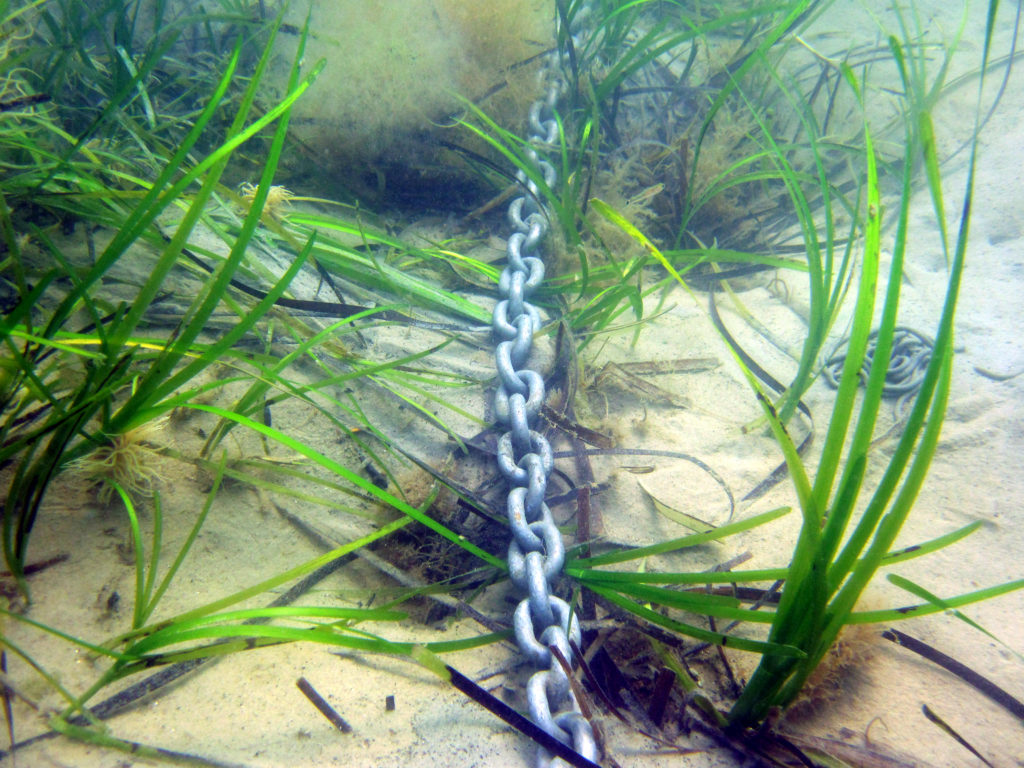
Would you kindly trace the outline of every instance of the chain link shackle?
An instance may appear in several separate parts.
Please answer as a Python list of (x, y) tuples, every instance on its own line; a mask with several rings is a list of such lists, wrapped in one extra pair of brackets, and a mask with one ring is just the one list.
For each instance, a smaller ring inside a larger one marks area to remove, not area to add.
[[(498, 281), (499, 300), (492, 315), (498, 385), (493, 404), (497, 422), (506, 430), (498, 440), (497, 459), (499, 470), (508, 482), (507, 513), (512, 535), (507, 558), (511, 580), (525, 596), (513, 612), (513, 625), (519, 649), (537, 670), (527, 683), (527, 700), (531, 719), (538, 727), (592, 761), (597, 760), (597, 747), (590, 723), (582, 715), (565, 670), (549, 648), (553, 645), (572, 666), (573, 656), (570, 640), (581, 646), (580, 626), (568, 603), (553, 594), (553, 584), (563, 569), (565, 553), (561, 535), (545, 502), (546, 485), (553, 466), (552, 449), (547, 439), (535, 428), (539, 411), (546, 398), (543, 376), (526, 366), (534, 335), (542, 325), (538, 310), (528, 300), (543, 280), (545, 269), (540, 246), (550, 226), (539, 186), (521, 169), (516, 176), (525, 193), (513, 200), (507, 211), (512, 232), (507, 241), (507, 264)], [(543, 95), (530, 106), (527, 158), (549, 188), (555, 188), (556, 170), (537, 150), (558, 148), (559, 130), (554, 108), (565, 89), (559, 52), (549, 54), (540, 72)], [(538, 768), (562, 764), (541, 747), (535, 760)]]

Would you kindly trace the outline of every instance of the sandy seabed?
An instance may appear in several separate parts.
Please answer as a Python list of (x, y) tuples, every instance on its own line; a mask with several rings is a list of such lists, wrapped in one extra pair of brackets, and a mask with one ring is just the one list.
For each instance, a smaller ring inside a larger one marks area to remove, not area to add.
[[(184, 679), (163, 695), (109, 721), (116, 736), (248, 766), (516, 766), (530, 764), (534, 746), (485, 711), (414, 664), (387, 657), (338, 655), (323, 647), (302, 645), (267, 649), (223, 659)], [(921, 542), (980, 519), (985, 523), (975, 535), (945, 550), (890, 569), (940, 595), (954, 595), (1024, 577), (1024, 469), (1024, 125), (1024, 75), (1018, 67), (981, 138), (967, 267), (958, 311), (954, 383), (940, 447), (900, 543)], [(792, 726), (801, 733), (904, 756), (909, 766), (979, 766), (980, 761), (924, 717), (926, 704), (998, 768), (1024, 765), (1024, 724), (959, 679), (900, 647), (879, 639), (844, 679), (838, 695)], [(756, 484), (779, 459), (770, 441), (741, 439), (739, 429), (758, 412), (702, 308), (680, 293), (672, 310), (652, 321), (635, 347), (620, 339), (605, 346), (597, 363), (709, 356), (724, 361), (714, 372), (659, 381), (688, 398), (689, 409), (663, 409), (608, 387), (618, 442), (631, 447), (668, 448), (698, 456), (719, 471), (738, 496)], [(72, 558), (33, 579), (32, 617), (98, 640), (123, 630), (130, 607), (109, 606), (110, 593), (131, 594), (134, 569), (118, 552), (124, 531), (117, 513), (102, 509), (74, 480), (61, 480), (48, 498), (33, 543), (33, 560), (74, 548)], [(223, 493), (197, 545), (196, 559), (216, 567), (187, 569), (167, 600), (168, 613), (233, 591), (320, 553), (279, 518), (266, 496), (237, 487)], [(996, 636), (999, 642), (948, 614), (913, 620), (899, 626), (1024, 699), (1024, 592), (965, 608), (965, 613)], [(918, 190), (911, 208), (912, 237), (905, 268), (901, 324), (932, 332), (947, 278), (929, 196)], [(636, 545), (681, 533), (643, 503), (634, 478), (610, 460), (594, 464), (614, 486), (600, 501), (607, 538)], [(609, 753), (621, 766), (738, 766), (743, 761), (720, 748), (683, 759), (604, 718)], [(797, 523), (795, 513), (773, 525), (696, 553), (710, 565), (750, 550), (752, 568), (786, 565)], [(705, 478), (663, 460), (643, 481), (648, 489), (681, 508), (721, 514), (721, 492)], [(18, 754), (18, 766), (119, 766), (145, 763), (144, 759), (61, 740), (48, 740)], [(780, 339), (797, 347), (801, 339), (801, 286), (791, 277), (786, 302), (761, 285), (743, 293), (744, 301)], [(527, 672), (509, 645), (450, 656), (448, 661), (472, 678), (499, 673), (487, 682), (518, 694)], [(83, 690), (97, 675), (96, 662), (51, 638), (36, 637), (32, 650), (73, 691)], [(192, 469), (169, 463), (161, 484), (168, 498), (168, 521), (202, 506), (204, 484)], [(970, 131), (974, 88), (955, 92), (936, 116), (949, 150)], [(760, 340), (725, 306), (722, 318), (768, 370), (790, 371), (793, 361)], [(348, 719), (353, 732), (342, 735), (320, 716), (294, 686), (298, 677), (306, 677)], [(946, 166), (946, 203), (956, 222), (966, 177), (964, 152)], [(478, 631), (463, 620), (442, 630), (403, 624), (397, 633), (415, 641), (451, 639)], [(329, 602), (333, 592), (380, 578), (358, 566), (322, 584), (312, 599)], [(978, 61), (983, 4), (972, 2), (962, 50), (964, 62)], [(873, 605), (906, 605), (917, 600), (879, 578), (869, 598)], [(782, 483), (739, 515), (794, 503), (790, 485)], [(805, 398), (813, 413), (827, 414), (833, 393), (819, 380)], [(961, 11), (934, 2), (942, 28), (953, 34)], [(38, 719), (19, 706), (16, 719), (19, 739), (31, 735)], [(304, 438), (330, 443), (330, 431), (312, 422), (301, 427)], [(170, 437), (188, 445), (188, 427), (177, 426)], [(998, 40), (1005, 51), (1012, 19), (1005, 19)], [(501, 595), (491, 599), (495, 613), (506, 603)], [(847, 18), (861, 30), (864, 19), (851, 13)], [(395, 696), (395, 711), (385, 710), (386, 696)], [(14, 667), (11, 674), (28, 680), (27, 670)], [(878, 446), (883, 461), (893, 441)], [(817, 446), (827, 425), (819, 417)]]

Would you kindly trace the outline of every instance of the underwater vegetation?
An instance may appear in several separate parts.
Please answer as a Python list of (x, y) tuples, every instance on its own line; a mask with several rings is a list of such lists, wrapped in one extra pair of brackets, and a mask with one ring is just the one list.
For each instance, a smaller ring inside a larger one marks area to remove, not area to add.
[(160, 475), (154, 460), (158, 455), (159, 435), (169, 417), (161, 417), (119, 434), (111, 436), (107, 444), (99, 447), (90, 453), (71, 462), (69, 467), (82, 475), (99, 488), (100, 503), (108, 503), (115, 487), (119, 486), (133, 495), (152, 495), (153, 485)]
[[(531, 3), (519, 27), (498, 29), (507, 3), (408, 3), (467, 46), (453, 59), (424, 22), (425, 42), (394, 37), (385, 3), (365, 19), (367, 44), (335, 64), (353, 10), (274, 3), (0, 2), (0, 301), (0, 453), (4, 574), (0, 661), (18, 669), (3, 682), (5, 711), (37, 709), (40, 697), (7, 679), (39, 680), (59, 706), (31, 715), (35, 740), (57, 735), (158, 760), (222, 763), (116, 736), (106, 722), (136, 701), (213, 661), (249, 650), (298, 643), (412, 659), (538, 740), (544, 738), (456, 670), (459, 651), (498, 645), (513, 634), (502, 610), (508, 520), (494, 472), (489, 360), (491, 309), (499, 268), (489, 241), (506, 233), (499, 213), (516, 169), (535, 180), (553, 217), (552, 268), (537, 297), (545, 312), (550, 398), (541, 415), (566, 448), (550, 503), (570, 544), (561, 591), (587, 627), (579, 698), (672, 749), (685, 749), (688, 728), (770, 766), (817, 764), (778, 714), (832, 696), (844, 668), (863, 659), (862, 627), (948, 611), (1024, 587), (1020, 579), (942, 598), (898, 575), (889, 578), (920, 603), (867, 610), (859, 601), (883, 568), (933, 553), (977, 531), (976, 522), (909, 547), (896, 543), (935, 456), (952, 383), (955, 311), (965, 263), (976, 144), (989, 106), (981, 87), (1014, 61), (992, 50), (998, 2), (987, 4), (987, 35), (971, 78), (979, 91), (960, 221), (949, 221), (933, 111), (945, 93), (956, 43), (932, 44), (910, 10), (876, 47), (821, 50), (809, 31), (826, 22), (830, 1), (763, 3)], [(730, 519), (716, 526), (650, 498), (687, 533), (636, 547), (602, 539), (595, 510), (611, 479), (595, 475), (591, 458), (631, 450), (604, 432), (612, 379), (650, 405), (683, 395), (649, 384), (660, 363), (699, 376), (720, 366), (717, 358), (600, 367), (596, 350), (611, 335), (639, 335), (676, 300), (692, 299), (721, 333), (720, 355), (738, 370), (761, 414), (750, 432), (770, 432), (785, 463), (738, 504), (722, 476), (707, 468), (730, 500)], [(35, 586), (84, 553), (68, 540), (66, 560), (38, 559), (33, 538), (57, 523), (48, 500), (89, 489), (121, 537), (131, 571), (123, 612), (108, 598), (104, 626), (64, 626), (35, 613), (50, 597)], [(890, 355), (897, 338), (902, 273), (913, 241), (910, 201), (913, 193), (931, 195), (949, 273), (929, 359), (890, 451), (875, 451)], [(806, 334), (787, 382), (773, 379), (724, 326), (717, 302), (742, 306), (741, 287), (770, 273), (807, 293)], [(258, 505), (268, 530), (279, 522), (318, 554), (246, 557), (251, 571), (207, 562), (198, 543), (232, 506)], [(531, 64), (554, 45), (568, 62), (558, 141), (545, 148), (559, 168), (551, 188), (530, 162), (519, 106), (535, 98)], [(743, 557), (710, 571), (686, 559), (700, 547), (755, 534), (793, 511), (800, 523), (786, 565), (742, 570)], [(445, 161), (473, 180), (471, 200), (459, 198), (458, 225), (422, 235), (412, 227), (421, 212), (399, 207), (450, 184)], [(818, 446), (803, 397), (818, 378), (841, 327), (848, 338)], [(91, 678), (64, 682), (53, 649), (89, 655)], [(409, 641), (409, 616), (435, 627), (468, 617), (480, 625), (441, 641), (425, 629)], [(753, 509), (760, 494), (790, 482), (794, 508)], [(435, 92), (417, 93), (415, 72), (428, 61), (450, 78)], [(736, 681), (722, 649), (752, 654), (749, 680)], [(433, 152), (393, 152), (427, 123)], [(374, 92), (382, 45), (402, 65)], [(189, 592), (186, 580), (212, 568), (215, 594)], [(322, 96), (341, 71), (356, 94)], [(321, 585), (358, 567), (365, 569), (335, 592)], [(586, 11), (587, 35), (574, 39), (566, 30)], [(384, 194), (408, 175), (416, 194)], [(342, 109), (378, 94), (375, 111)], [(701, 676), (732, 681), (710, 692)]]

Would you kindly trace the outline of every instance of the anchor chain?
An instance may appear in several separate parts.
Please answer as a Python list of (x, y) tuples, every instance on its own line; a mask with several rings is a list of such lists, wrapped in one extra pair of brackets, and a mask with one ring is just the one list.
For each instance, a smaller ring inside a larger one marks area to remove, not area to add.
[[(566, 550), (545, 499), (546, 485), (553, 466), (552, 446), (536, 427), (538, 414), (546, 398), (543, 375), (527, 366), (533, 337), (542, 325), (539, 312), (529, 299), (545, 278), (541, 246), (550, 224), (538, 184), (521, 169), (516, 176), (526, 192), (511, 202), (507, 215), (513, 231), (507, 242), (507, 264), (498, 281), (499, 300), (492, 315), (498, 385), (493, 406), (497, 421), (506, 430), (497, 443), (497, 467), (508, 482), (507, 513), (513, 537), (508, 550), (509, 577), (525, 596), (514, 611), (513, 624), (517, 645), (537, 671), (530, 677), (526, 691), (530, 717), (537, 726), (593, 762), (597, 760), (597, 747), (591, 726), (581, 712), (565, 670), (550, 648), (555, 647), (571, 667), (573, 658), (572, 645), (581, 646), (581, 628), (569, 605), (553, 593), (553, 585), (563, 568)], [(565, 88), (558, 52), (550, 54), (541, 72), (544, 94), (529, 109), (528, 158), (549, 189), (557, 182), (555, 169), (537, 150), (557, 148), (559, 132), (554, 108)], [(541, 747), (535, 764), (540, 768), (553, 765), (553, 757)]]

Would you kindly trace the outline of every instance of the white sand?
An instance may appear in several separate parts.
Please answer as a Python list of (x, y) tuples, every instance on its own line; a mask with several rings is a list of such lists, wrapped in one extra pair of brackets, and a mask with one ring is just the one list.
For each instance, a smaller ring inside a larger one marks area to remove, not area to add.
[[(383, 657), (338, 657), (325, 647), (309, 645), (260, 650), (218, 661), (154, 701), (109, 722), (115, 736), (249, 766), (526, 766), (534, 747), (498, 720), (412, 663)], [(992, 376), (1024, 372), (1024, 127), (1024, 74), (1017, 72), (982, 138), (967, 272), (958, 313), (958, 359), (942, 445), (900, 542), (922, 541), (980, 519), (986, 523), (974, 536), (952, 548), (891, 569), (940, 595), (952, 595), (1022, 577), (1024, 476), (1019, 458), (1024, 450), (1024, 375), (998, 381)], [(905, 650), (880, 640), (871, 657), (848, 678), (838, 699), (800, 726), (803, 732), (910, 754), (914, 765), (975, 766), (980, 762), (922, 716), (922, 703), (932, 708), (998, 768), (1024, 765), (1024, 728), (1013, 717), (959, 680)], [(680, 292), (675, 310), (653, 322), (632, 351), (623, 339), (612, 342), (597, 363), (713, 355), (724, 361), (713, 373), (658, 378), (659, 385), (677, 389), (693, 402), (692, 410), (668, 409), (640, 401), (609, 383), (603, 389), (617, 409), (616, 435), (623, 446), (669, 448), (698, 456), (719, 471), (740, 497), (779, 461), (768, 438), (740, 435), (739, 428), (757, 416), (756, 405), (700, 309)], [(130, 603), (133, 569), (117, 556), (124, 522), (82, 495), (82, 483), (62, 478), (48, 498), (33, 540), (33, 558), (73, 549), (73, 559), (33, 579), (33, 619), (55, 623), (91, 640), (104, 639), (125, 629), (131, 607), (106, 617), (103, 602), (114, 588)], [(235, 590), (317, 554), (253, 491), (236, 488), (223, 493), (176, 588), (167, 597), (167, 614)], [(1024, 625), (1024, 594), (1017, 593), (965, 609), (966, 614), (996, 635), (1004, 646), (949, 615), (911, 621), (900, 626), (1024, 698)], [(929, 333), (933, 328), (946, 278), (926, 193), (916, 193), (911, 217), (918, 227), (908, 252), (902, 322)], [(681, 534), (643, 504), (633, 476), (607, 461), (594, 464), (616, 484), (601, 501), (608, 538), (635, 543)], [(679, 463), (651, 460), (659, 471), (639, 477), (665, 501), (709, 518), (723, 515), (724, 498), (716, 485)], [(796, 514), (759, 532), (695, 553), (700, 568), (749, 550), (755, 556), (745, 567), (784, 565), (796, 525)], [(739, 765), (721, 750), (689, 759), (655, 754), (656, 747), (605, 718), (610, 752), (621, 766)], [(135, 763), (132, 757), (56, 738), (18, 755), (19, 766), (119, 766)], [(168, 461), (162, 486), (167, 496), (170, 547), (179, 542), (204, 496), (194, 471)], [(509, 647), (495, 647), (448, 657), (467, 676), (512, 670), (485, 683), (508, 686), (519, 709), (525, 672)], [(30, 650), (74, 692), (87, 688), (101, 667), (52, 638), (35, 639)], [(802, 327), (797, 315), (759, 287), (742, 294), (745, 302), (780, 336), (798, 345)], [(321, 717), (294, 687), (303, 675), (350, 721), (354, 732), (342, 736)], [(941, 115), (946, 147), (969, 131), (974, 87), (967, 87)], [(792, 362), (741, 328), (741, 320), (724, 308), (725, 323), (780, 377), (793, 370)], [(465, 621), (442, 631), (404, 624), (396, 634), (421, 642), (467, 636), (479, 629)], [(361, 565), (327, 581), (311, 600), (332, 603), (331, 590), (379, 578)], [(947, 168), (947, 205), (954, 220), (965, 178), (962, 155)], [(832, 392), (819, 381), (807, 396), (821, 440)], [(879, 605), (903, 605), (917, 601), (879, 578), (871, 597)], [(794, 502), (788, 483), (783, 483), (740, 515)], [(36, 716), (19, 706), (16, 721), (19, 738), (40, 730)], [(331, 430), (309, 423), (302, 433), (328, 451), (333, 444)], [(172, 436), (187, 447), (194, 424), (176, 428)], [(973, 2), (968, 35), (976, 35), (982, 8)], [(965, 68), (977, 61), (977, 44), (964, 42)], [(950, 35), (958, 20), (955, 9), (942, 12)], [(788, 278), (796, 307), (801, 303), (797, 278)], [(11, 664), (17, 679), (32, 678), (21, 665)], [(386, 695), (396, 696), (396, 711), (385, 712)], [(42, 696), (45, 686), (32, 681), (27, 692)], [(500, 614), (504, 591), (490, 606)]]

